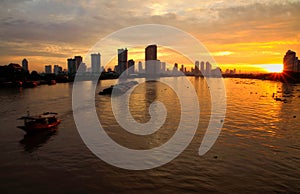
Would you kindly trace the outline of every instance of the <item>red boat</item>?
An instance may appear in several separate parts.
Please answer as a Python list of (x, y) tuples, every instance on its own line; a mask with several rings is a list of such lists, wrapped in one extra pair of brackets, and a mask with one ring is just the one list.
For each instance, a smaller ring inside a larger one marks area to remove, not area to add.
[(27, 116), (24, 116), (18, 119), (23, 120), (24, 120), (24, 126), (18, 126), (18, 128), (20, 128), (26, 132), (29, 133), (34, 133), (46, 130), (50, 130), (56, 128), (61, 122), (61, 120), (56, 118), (57, 113), (50, 112), (46, 112), (42, 114), (37, 116), (31, 116), (30, 117), (29, 112)]

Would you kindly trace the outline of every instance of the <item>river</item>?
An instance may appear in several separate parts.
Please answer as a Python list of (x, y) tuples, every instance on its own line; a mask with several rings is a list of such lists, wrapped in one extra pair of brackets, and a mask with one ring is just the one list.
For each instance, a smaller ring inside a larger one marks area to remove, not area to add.
[[(296, 193), (300, 191), (300, 84), (292, 85), (272, 81), (228, 78), (224, 79), (227, 99), (226, 115), (220, 135), (211, 149), (203, 156), (198, 156), (198, 150), (207, 127), (211, 113), (211, 98), (204, 78), (188, 77), (197, 92), (200, 107), (199, 124), (195, 135), (188, 147), (177, 157), (166, 164), (149, 170), (128, 170), (116, 167), (105, 162), (93, 154), (83, 142), (75, 124), (72, 109), (72, 83), (64, 83), (51, 86), (45, 85), (27, 89), (5, 88), (0, 88), (0, 119), (1, 123), (0, 132), (0, 193), (7, 193), (147, 193)], [(101, 96), (96, 93), (113, 84), (116, 80), (103, 80), (98, 83), (95, 95), (95, 103), (98, 116), (101, 123), (107, 134), (118, 143), (132, 149), (143, 150), (153, 148), (161, 145), (172, 138), (180, 121), (180, 105), (175, 93), (167, 86), (159, 82), (146, 82), (139, 85), (135, 88), (130, 98), (130, 110), (136, 121), (143, 123), (149, 121), (150, 117), (148, 110), (150, 104), (155, 100), (163, 102), (167, 110), (168, 115), (162, 128), (150, 135), (143, 137), (131, 134), (123, 130), (117, 123), (112, 112), (110, 96)], [(17, 118), (22, 116), (29, 110), (32, 115), (48, 111), (58, 112), (62, 122), (56, 131), (51, 133), (47, 132), (31, 136), (27, 135), (21, 130), (16, 127), (23, 124)], [(89, 88), (92, 84), (91, 80), (80, 83)], [(161, 79), (173, 79), (174, 83), (180, 82), (180, 77)], [(273, 95), (286, 101), (275, 101)], [(82, 110), (88, 105), (83, 103)]]

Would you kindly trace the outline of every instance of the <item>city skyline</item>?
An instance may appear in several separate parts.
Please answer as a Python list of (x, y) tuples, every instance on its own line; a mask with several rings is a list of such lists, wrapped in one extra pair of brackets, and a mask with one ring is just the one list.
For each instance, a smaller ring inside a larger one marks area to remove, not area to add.
[[(66, 69), (67, 63), (65, 59), (69, 58), (75, 54), (83, 56), (98, 40), (115, 31), (128, 26), (150, 23), (155, 23), (173, 26), (188, 32), (205, 45), (222, 69), (235, 68), (244, 71), (254, 71), (271, 70), (276, 66), (268, 64), (282, 65), (282, 56), (288, 50), (300, 51), (300, 46), (298, 33), (300, 28), (298, 24), (300, 1), (272, 1), (268, 0), (254, 1), (228, 1), (174, 2), (143, 2), (143, 9), (135, 8), (136, 1), (115, 4), (111, 2), (92, 1), (88, 3), (79, 2), (74, 4), (57, 1), (28, 1), (24, 2), (6, 1), (2, 3), (0, 18), (3, 31), (1, 35), (1, 51), (0, 64), (19, 63), (25, 58), (29, 61), (31, 68), (40, 71), (48, 64), (57, 64)], [(170, 57), (171, 52), (165, 52), (165, 57)], [(118, 22), (117, 18), (122, 18), (123, 23)], [(176, 61), (180, 64), (184, 62)], [(123, 45), (126, 46), (126, 40)]]
[[(74, 56), (74, 58), (67, 58), (67, 69), (63, 69), (60, 65), (54, 64), (52, 72), (52, 65), (48, 64), (44, 66), (44, 71), (40, 72), (41, 73), (52, 74), (66, 73), (69, 75), (75, 75), (80, 65), (82, 66), (82, 72), (100, 73), (104, 70), (114, 71), (120, 74), (129, 68), (133, 66), (130, 70), (131, 74), (136, 72), (139, 73), (143, 73), (147, 68), (147, 60), (156, 60), (160, 63), (160, 68), (163, 72), (167, 71), (171, 71), (175, 66), (179, 70), (183, 72), (189, 72), (193, 73), (204, 72), (210, 72), (213, 68), (218, 69), (224, 74), (236, 74), (237, 72), (242, 73), (240, 69), (238, 72), (236, 68), (230, 69), (221, 68), (215, 64), (212, 66), (209, 61), (202, 61), (196, 60), (193, 64), (191, 63), (180, 64), (181, 68), (178, 67), (178, 63), (176, 62), (173, 64), (168, 63), (167, 65), (165, 61), (161, 61), (159, 57), (160, 53), (157, 51), (159, 47), (155, 43), (144, 48), (144, 60), (139, 57), (139, 60), (135, 59), (128, 59), (130, 52), (127, 48), (123, 49), (117, 49), (117, 55), (110, 61), (109, 61), (107, 66), (105, 67), (101, 65), (101, 55), (99, 52), (90, 54), (90, 59), (91, 59), (89, 67), (84, 63), (85, 59), (81, 56)], [(280, 73), (284, 71), (293, 72), (300, 72), (300, 59), (299, 61), (296, 51), (288, 50), (283, 57), (283, 63), (281, 71), (274, 71), (269, 73)], [(31, 72), (37, 70), (30, 70), (29, 67), (28, 61), (25, 57), (22, 61), (21, 65), (24, 70)], [(134, 66), (136, 60), (138, 64)], [(17, 63), (9, 63), (12, 64), (19, 64)], [(117, 59), (117, 62), (114, 61)], [(188, 59), (185, 60), (188, 62)]]

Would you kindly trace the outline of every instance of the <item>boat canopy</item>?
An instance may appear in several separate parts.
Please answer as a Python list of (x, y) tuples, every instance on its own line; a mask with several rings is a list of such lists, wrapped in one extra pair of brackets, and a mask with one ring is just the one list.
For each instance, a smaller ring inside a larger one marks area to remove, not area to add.
[(23, 116), (17, 119), (20, 120), (44, 120), (46, 119), (55, 117), (58, 113), (50, 112), (46, 112), (42, 114), (37, 116)]

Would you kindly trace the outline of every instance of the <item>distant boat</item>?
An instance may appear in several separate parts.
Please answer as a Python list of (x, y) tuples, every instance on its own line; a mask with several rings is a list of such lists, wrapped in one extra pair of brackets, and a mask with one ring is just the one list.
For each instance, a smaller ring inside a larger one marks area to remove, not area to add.
[(27, 116), (24, 116), (20, 118), (17, 119), (22, 120), (24, 120), (24, 126), (19, 126), (17, 127), (28, 133), (34, 133), (46, 130), (49, 130), (54, 128), (58, 126), (61, 122), (61, 120), (56, 118), (57, 113), (50, 112), (46, 112), (40, 115), (36, 116), (30, 116), (28, 111), (28, 113)]
[(33, 88), (38, 86), (39, 84), (39, 82), (37, 81), (27, 81), (25, 82), (24, 82), (22, 86), (25, 88)]
[(129, 82), (122, 83), (114, 85), (113, 85), (109, 87), (104, 89), (103, 91), (99, 92), (99, 95), (103, 95), (112, 94), (113, 89), (116, 93), (117, 94), (123, 94), (135, 85), (139, 84), (138, 83), (137, 81), (131, 81)]
[(10, 82), (2, 82), (0, 83), (0, 87), (22, 87), (23, 83), (22, 81), (17, 81), (13, 82), (9, 81)]
[(56, 85), (56, 80), (50, 80), (49, 82), (48, 80), (48, 85)]

